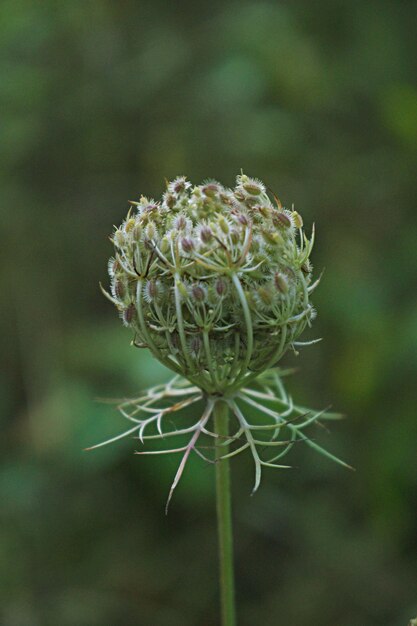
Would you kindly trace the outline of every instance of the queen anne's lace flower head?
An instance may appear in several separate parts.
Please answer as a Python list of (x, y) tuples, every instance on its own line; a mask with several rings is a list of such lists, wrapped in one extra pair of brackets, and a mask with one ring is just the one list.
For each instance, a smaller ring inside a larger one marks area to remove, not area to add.
[[(281, 459), (300, 441), (342, 465), (347, 465), (308, 437), (306, 429), (321, 420), (338, 418), (339, 414), (306, 409), (294, 403), (285, 390), (282, 379), (286, 372), (275, 367), (287, 350), (317, 342), (299, 342), (298, 337), (316, 315), (309, 296), (319, 281), (312, 282), (310, 257), (315, 231), (309, 239), (304, 235), (302, 217), (296, 211), (284, 209), (277, 197), (271, 200), (263, 183), (241, 174), (233, 190), (211, 180), (194, 187), (182, 176), (169, 183), (160, 203), (143, 197), (133, 205), (124, 221), (111, 237), (116, 251), (108, 265), (111, 284), (110, 292), (102, 291), (116, 306), (125, 325), (134, 331), (133, 345), (149, 348), (157, 359), (177, 374), (171, 382), (153, 387), (138, 397), (118, 404), (120, 414), (130, 422), (130, 429), (92, 447), (99, 447), (134, 434), (142, 444), (187, 438), (187, 444), (167, 449), (139, 449), (138, 454), (182, 454), (167, 502), (179, 481), (191, 452), (215, 463), (249, 450), (255, 463), (255, 490), (259, 487), (262, 467), (285, 468)], [(212, 422), (216, 407), (225, 403), (235, 421), (236, 430), (227, 436), (221, 436)], [(184, 409), (192, 405), (198, 416), (193, 423), (181, 426)], [(249, 406), (255, 418), (245, 414)]]
[(112, 236), (116, 253), (109, 263), (111, 287), (109, 296), (118, 309), (124, 323), (134, 331), (134, 344), (147, 347), (162, 363), (191, 381), (206, 393), (226, 395), (238, 389), (248, 380), (276, 365), (286, 351), (294, 345), (298, 337), (315, 315), (308, 295), (313, 288), (309, 258), (314, 236), (309, 241), (303, 233), (301, 216), (296, 212), (285, 209), (277, 199), (271, 200), (263, 183), (242, 174), (238, 176), (233, 190), (213, 180), (194, 187), (182, 176), (169, 183), (160, 203), (143, 197), (133, 204), (125, 220)]

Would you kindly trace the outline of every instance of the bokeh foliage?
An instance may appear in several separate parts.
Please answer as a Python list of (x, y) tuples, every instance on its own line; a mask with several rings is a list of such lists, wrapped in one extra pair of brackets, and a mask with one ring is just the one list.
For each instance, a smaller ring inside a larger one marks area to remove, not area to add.
[(352, 475), (300, 447), (292, 457), (295, 471), (267, 474), (259, 493), (250, 499), (252, 463), (243, 457), (233, 465), (240, 624), (348, 626), (403, 626), (417, 611), (416, 560), (417, 504), (415, 380), (417, 360), (417, 314), (415, 288), (417, 115), (415, 1), (285, 2), (68, 2), (4, 0), (0, 6), (1, 195), (2, 262), (0, 270), (4, 363), (0, 386), (2, 422), (0, 620), (5, 626), (216, 625), (217, 621), (216, 545), (211, 468), (196, 460), (188, 469), (167, 519), (162, 510), (176, 460), (134, 458), (134, 440), (87, 454), (81, 450), (122, 427), (114, 410), (95, 398), (127, 395), (166, 377), (166, 372), (143, 352), (129, 346), (130, 337), (98, 290), (98, 280), (106, 281), (106, 260), (112, 250), (106, 235), (126, 212), (126, 201), (144, 193), (159, 197), (164, 179), (185, 173), (195, 182), (211, 176), (231, 185), (239, 169), (265, 180), (287, 205), (296, 204), (309, 226), (315, 220), (318, 234), (313, 262), (326, 271), (314, 301), (320, 313), (313, 332), (326, 340), (285, 361), (300, 368), (289, 387), (309, 405), (325, 406), (330, 402), (350, 417), (327, 433), (317, 429), (316, 439), (357, 467)]

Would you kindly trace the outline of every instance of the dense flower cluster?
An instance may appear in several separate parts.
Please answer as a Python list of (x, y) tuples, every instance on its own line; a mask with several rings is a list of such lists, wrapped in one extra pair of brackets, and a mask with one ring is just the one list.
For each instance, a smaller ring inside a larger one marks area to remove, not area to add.
[(312, 283), (309, 257), (313, 243), (303, 232), (300, 214), (282, 207), (278, 199), (271, 200), (263, 184), (242, 174), (238, 176), (234, 190), (212, 181), (194, 187), (182, 176), (169, 183), (160, 203), (144, 197), (134, 203), (123, 223), (112, 235), (116, 255), (110, 259), (111, 294), (106, 294), (117, 307), (125, 324), (133, 329), (135, 345), (149, 348), (162, 363), (190, 380), (208, 394), (227, 393), (238, 389), (249, 380), (276, 364), (314, 317), (314, 310), (309, 301), (309, 295), (316, 283)]
[[(212, 180), (194, 187), (182, 176), (169, 183), (160, 203), (143, 197), (132, 206), (125, 220), (112, 236), (116, 254), (108, 261), (112, 289), (104, 294), (117, 306), (124, 323), (134, 331), (133, 345), (149, 348), (154, 356), (178, 374), (168, 383), (152, 387), (135, 398), (117, 403), (120, 414), (130, 422), (129, 429), (92, 447), (96, 448), (132, 435), (137, 437), (141, 445), (136, 454), (181, 454), (181, 460), (170, 490), (167, 505), (181, 477), (191, 453), (216, 463), (249, 450), (255, 463), (255, 491), (260, 484), (262, 468), (286, 468), (281, 459), (300, 441), (345, 467), (350, 467), (307, 436), (307, 428), (324, 420), (338, 419), (340, 415), (326, 411), (310, 410), (296, 404), (286, 392), (282, 377), (287, 373), (276, 366), (286, 351), (318, 341), (301, 342), (297, 339), (316, 314), (308, 298), (320, 280), (312, 282), (310, 256), (314, 239), (305, 237), (301, 216), (295, 211), (285, 209), (274, 195), (271, 201), (263, 182), (238, 175), (234, 189), (229, 189)], [(187, 442), (174, 447), (157, 449), (151, 445), (173, 439)], [(234, 429), (228, 430), (228, 412), (233, 419)], [(219, 431), (219, 406), (225, 419)], [(193, 410), (187, 418), (187, 408), (193, 405)], [(151, 449), (141, 449), (149, 441)]]

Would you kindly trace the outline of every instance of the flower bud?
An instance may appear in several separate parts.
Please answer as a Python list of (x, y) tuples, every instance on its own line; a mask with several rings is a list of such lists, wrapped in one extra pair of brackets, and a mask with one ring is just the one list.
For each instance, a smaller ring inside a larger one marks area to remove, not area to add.
[(259, 184), (254, 181), (249, 180), (248, 182), (242, 185), (245, 191), (250, 194), (256, 196), (261, 194), (263, 190)]
[(191, 286), (191, 292), (192, 298), (198, 302), (204, 302), (206, 298), (206, 290), (201, 285), (195, 284)]
[(148, 239), (153, 240), (156, 238), (157, 234), (157, 230), (154, 222), (150, 221), (147, 225), (145, 230), (146, 236)]
[(284, 241), (281, 235), (276, 231), (261, 230), (262, 236), (266, 243), (277, 245), (280, 244), (281, 246), (284, 242)]
[(303, 225), (303, 221), (301, 215), (296, 211), (292, 211), (291, 216), (292, 216), (293, 222), (296, 228), (300, 229)]
[(179, 214), (175, 219), (174, 222), (174, 226), (177, 230), (181, 230), (180, 231), (185, 229), (187, 225), (187, 221), (184, 215), (183, 214)]
[(219, 191), (219, 188), (217, 184), (213, 183), (208, 183), (202, 187), (202, 192), (207, 196), (211, 198), (215, 198)]
[(126, 292), (125, 286), (122, 280), (116, 280), (114, 284), (114, 293), (116, 297), (120, 300), (122, 300)]
[(259, 205), (256, 207), (258, 211), (262, 216), (263, 218), (268, 219), (270, 218), (272, 212), (271, 208), (266, 206), (260, 205)]
[(187, 288), (181, 281), (177, 281), (176, 285), (177, 285), (180, 294), (184, 299), (188, 299), (189, 295)]
[(142, 229), (140, 225), (138, 224), (136, 224), (132, 232), (132, 236), (135, 241), (140, 241), (142, 234)]
[(281, 273), (280, 272), (276, 272), (274, 276), (274, 283), (276, 288), (280, 293), (285, 294), (288, 292), (288, 281), (286, 277)]
[(223, 233), (227, 235), (230, 231), (230, 228), (228, 223), (226, 219), (222, 216), (221, 215), (218, 219), (218, 224)]
[(181, 241), (181, 245), (184, 252), (192, 252), (194, 248), (194, 243), (192, 239), (190, 238), (183, 238)]
[(159, 245), (160, 250), (162, 254), (166, 254), (168, 251), (170, 247), (169, 241), (167, 237), (168, 236), (164, 236), (161, 241)]
[(168, 190), (175, 193), (176, 194), (180, 194), (186, 191), (191, 186), (184, 176), (180, 176), (170, 183), (168, 187)]
[(242, 174), (237, 177), (238, 187), (239, 190), (243, 190), (243, 192), (252, 196), (258, 196), (263, 193), (265, 193), (265, 185), (260, 181)]
[(240, 213), (237, 215), (237, 219), (240, 224), (244, 226), (248, 226), (249, 222), (248, 218), (247, 217), (244, 213)]
[(123, 246), (125, 242), (125, 237), (122, 231), (121, 230), (117, 230), (114, 235), (114, 242), (116, 246), (120, 248), (123, 247)]
[(263, 304), (267, 306), (271, 306), (273, 304), (274, 300), (274, 294), (269, 288), (262, 286), (257, 290), (257, 295), (259, 296), (260, 300)]
[(306, 262), (301, 265), (301, 269), (304, 274), (308, 274), (311, 273), (311, 265), (308, 259)]
[(253, 209), (258, 203), (258, 199), (255, 197), (250, 197), (250, 196), (245, 198), (245, 202), (246, 206), (250, 209)]
[(213, 235), (212, 231), (210, 227), (206, 225), (205, 225), (201, 227), (200, 232), (200, 237), (202, 242), (206, 244), (210, 243), (212, 239)]
[(130, 325), (135, 318), (136, 316), (136, 310), (135, 306), (132, 302), (123, 312), (123, 320), (125, 324), (126, 325)]
[(148, 302), (153, 302), (159, 298), (161, 291), (161, 287), (158, 281), (153, 280), (149, 280), (145, 282), (144, 291), (144, 296)]
[(135, 225), (135, 221), (133, 218), (129, 218), (131, 219), (127, 220), (124, 226), (125, 232), (127, 233), (131, 231), (134, 227)]
[(238, 244), (240, 240), (240, 233), (236, 229), (232, 229), (230, 233), (230, 237), (233, 244)]
[(220, 193), (220, 201), (226, 206), (231, 206), (233, 203), (233, 199), (229, 194), (225, 193)]
[(291, 221), (290, 219), (285, 213), (281, 212), (275, 212), (274, 215), (273, 220), (275, 225), (281, 228), (282, 228), (286, 229), (291, 227)]
[(217, 294), (221, 297), (225, 296), (227, 291), (227, 286), (226, 281), (222, 278), (218, 278), (215, 282), (215, 289)]
[(108, 272), (110, 277), (113, 278), (115, 275), (120, 266), (118, 262), (115, 258), (111, 257), (108, 262)]
[(165, 196), (164, 194), (164, 199), (166, 206), (170, 209), (172, 209), (174, 207), (175, 203), (175, 198), (173, 194), (168, 192), (166, 192)]

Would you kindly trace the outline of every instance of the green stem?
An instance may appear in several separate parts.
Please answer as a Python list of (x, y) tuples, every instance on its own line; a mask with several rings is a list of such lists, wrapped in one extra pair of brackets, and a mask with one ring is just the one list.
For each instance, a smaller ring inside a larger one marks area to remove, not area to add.
[[(222, 615), (222, 626), (235, 626), (236, 622), (235, 612), (234, 591), (233, 541), (232, 534), (231, 495), (229, 458), (216, 462), (216, 494), (219, 548), (221, 611)], [(228, 453), (228, 446), (220, 446), (227, 438), (229, 434), (229, 407), (224, 401), (218, 401), (214, 408), (214, 415), (215, 431), (219, 438), (216, 448), (216, 459)]]

